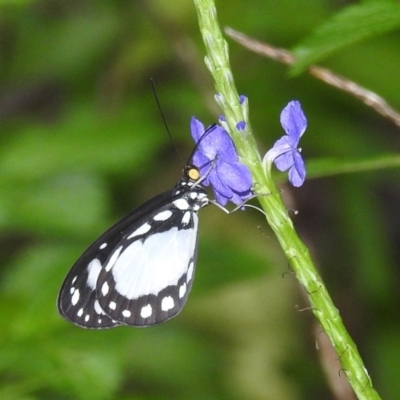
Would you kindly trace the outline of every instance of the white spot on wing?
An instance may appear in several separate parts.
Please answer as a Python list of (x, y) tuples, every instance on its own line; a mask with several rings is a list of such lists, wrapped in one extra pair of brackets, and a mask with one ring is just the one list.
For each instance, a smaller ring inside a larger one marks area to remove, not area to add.
[(193, 276), (194, 262), (192, 261), (191, 260), (187, 271), (187, 282), (189, 282), (192, 278)]
[(186, 283), (184, 283), (180, 286), (179, 291), (179, 298), (183, 298), (186, 292), (187, 288)]
[(142, 318), (147, 318), (151, 316), (152, 314), (152, 308), (150, 304), (146, 305), (147, 306), (142, 307), (140, 314)]
[(94, 289), (96, 288), (97, 279), (101, 270), (102, 267), (100, 262), (98, 259), (94, 259), (88, 264), (87, 271), (88, 275), (87, 282), (88, 283), (86, 283), (89, 288)]
[(123, 247), (124, 246), (121, 246), (115, 250), (112, 254), (106, 266), (105, 265), (105, 269), (108, 273), (113, 266), (118, 258)]
[[(94, 304), (94, 308), (97, 314), (105, 314), (105, 313), (101, 307), (97, 299)], [(101, 322), (100, 318), (99, 321), (100, 322)]]
[(167, 210), (163, 211), (154, 216), (153, 219), (156, 221), (165, 221), (169, 218), (171, 217), (172, 213), (170, 210)]
[(71, 285), (75, 284), (76, 280), (77, 280), (78, 276), (75, 276), (72, 280), (71, 284), (73, 284)]
[(162, 311), (167, 311), (173, 308), (174, 306), (174, 301), (172, 297), (171, 296), (167, 296), (166, 298), (165, 296), (161, 302), (161, 307)]
[(100, 249), (102, 250), (103, 249), (107, 247), (107, 243), (104, 243), (100, 245), (99, 248)]
[(136, 236), (142, 235), (146, 233), (151, 229), (151, 225), (147, 223), (145, 223), (128, 236), (128, 239), (130, 239)]
[(80, 317), (82, 316), (84, 311), (83, 308), (80, 308), (77, 313), (77, 316)]
[(75, 290), (71, 298), (71, 302), (74, 307), (78, 302), (80, 297), (80, 292), (77, 288), (77, 290)]
[(112, 301), (109, 303), (109, 308), (113, 310), (117, 309), (116, 308), (116, 304), (117, 306), (116, 302)]
[(175, 200), (173, 203), (175, 206), (176, 207), (181, 210), (185, 210), (189, 209), (189, 204), (186, 199), (182, 198)]
[(193, 271), (193, 264), (191, 264), (191, 271), (189, 275), (188, 266), (195, 252), (197, 237), (198, 216), (192, 212), (193, 228), (180, 230), (176, 227), (149, 236), (144, 242), (140, 241), (135, 241), (125, 248), (114, 265), (112, 272), (115, 283), (115, 288), (119, 294), (129, 299), (136, 299), (142, 296), (152, 294), (157, 295), (160, 291), (168, 286), (172, 285), (176, 286), (182, 275), (188, 272), (188, 276), (187, 282), (192, 279)]
[(127, 310), (123, 310), (122, 313), (122, 314), (125, 318), (129, 318), (131, 315), (131, 311)]
[(101, 292), (103, 296), (106, 296), (108, 294), (109, 290), (109, 286), (107, 282), (104, 282), (101, 288)]
[(88, 322), (90, 318), (90, 316), (88, 313), (85, 317), (85, 322)]
[(188, 211), (186, 212), (185, 212), (183, 216), (181, 222), (183, 223), (181, 224), (187, 225), (190, 221), (191, 217), (191, 213), (192, 212)]

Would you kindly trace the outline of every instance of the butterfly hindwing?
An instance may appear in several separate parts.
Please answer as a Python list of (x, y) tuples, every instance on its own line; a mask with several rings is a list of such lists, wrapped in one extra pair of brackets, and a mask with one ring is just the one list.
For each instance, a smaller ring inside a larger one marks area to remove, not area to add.
[(88, 328), (107, 328), (124, 324), (136, 326), (147, 326), (162, 322), (176, 315), (185, 303), (192, 284), (197, 248), (198, 210), (208, 204), (208, 199), (203, 189), (199, 185), (192, 188), (193, 182), (184, 179), (172, 190), (155, 197), (131, 213), (111, 228), (92, 244), (76, 263), (67, 276), (61, 289), (58, 301), (59, 312), (66, 318), (77, 325)]
[(191, 209), (185, 210), (179, 210), (172, 201), (166, 209), (158, 211), (145, 221), (150, 227), (146, 233), (135, 232), (123, 238), (116, 250), (115, 255), (111, 256), (100, 273), (97, 283), (97, 297), (102, 308), (113, 319), (129, 325), (144, 326), (160, 323), (173, 317), (180, 311), (185, 303), (191, 287), (196, 257), (198, 222), (197, 212)]

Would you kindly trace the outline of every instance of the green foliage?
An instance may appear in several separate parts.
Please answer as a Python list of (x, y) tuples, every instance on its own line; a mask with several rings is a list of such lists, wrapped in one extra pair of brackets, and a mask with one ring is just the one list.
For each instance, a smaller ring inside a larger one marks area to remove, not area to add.
[[(157, 0), (144, 2), (0, 1), (0, 313), (0, 399), (44, 399), (286, 399), (332, 398), (317, 357), (324, 352), (313, 345), (322, 334), (311, 335), (313, 320), (309, 315), (300, 290), (261, 214), (251, 209), (228, 216), (212, 206), (201, 211), (199, 254), (195, 283), (187, 306), (179, 317), (159, 327), (143, 330), (124, 328), (100, 332), (84, 331), (63, 321), (56, 312), (55, 301), (64, 275), (86, 247), (112, 223), (139, 204), (175, 184), (192, 147), (188, 126), (192, 114), (206, 123), (214, 123), (218, 115), (213, 98), (214, 90), (203, 61), (204, 54), (193, 6), (182, 0), (169, 4)], [(310, 125), (301, 143), (310, 178), (304, 187), (295, 191), (283, 186), (286, 204), (302, 237), (310, 243), (330, 291), (354, 339), (362, 353), (378, 390), (387, 398), (396, 398), (398, 390), (392, 378), (399, 375), (400, 324), (398, 320), (399, 210), (398, 129), (358, 101), (302, 74), (291, 80), (283, 67), (230, 43), (231, 60), (238, 89), (249, 97), (251, 122), (260, 147), (264, 153), (282, 133), (278, 113), (292, 98), (301, 101)], [(389, 33), (399, 25), (398, 1), (367, 1), (344, 8), (331, 9), (332, 1), (268, 0), (254, 3), (237, 0), (217, 2), (220, 22), (278, 46), (301, 48), (296, 69), (330, 56), (326, 65), (374, 90), (398, 107), (398, 36)], [(168, 140), (148, 81), (154, 77), (160, 101), (182, 158), (182, 163)], [(334, 367), (331, 372), (336, 378), (340, 373)]]
[(392, 0), (374, 0), (348, 7), (316, 29), (312, 35), (304, 40), (294, 48), (294, 53), (296, 57), (296, 62), (292, 69), (292, 73), (300, 73), (308, 66), (318, 62), (338, 51), (346, 47), (375, 36), (389, 32), (398, 30), (400, 26), (400, 5), (398, 1)]

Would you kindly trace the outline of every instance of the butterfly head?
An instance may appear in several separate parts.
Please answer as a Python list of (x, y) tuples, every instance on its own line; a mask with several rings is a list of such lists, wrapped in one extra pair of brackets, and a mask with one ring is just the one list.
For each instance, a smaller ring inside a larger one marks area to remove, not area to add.
[(199, 169), (195, 166), (191, 164), (189, 164), (184, 167), (183, 174), (184, 179), (194, 184), (200, 180), (201, 176)]

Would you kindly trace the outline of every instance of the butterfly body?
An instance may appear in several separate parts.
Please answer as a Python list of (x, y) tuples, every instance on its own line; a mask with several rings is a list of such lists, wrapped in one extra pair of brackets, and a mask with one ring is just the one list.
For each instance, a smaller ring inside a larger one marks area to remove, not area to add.
[(198, 183), (198, 170), (194, 167), (185, 168), (184, 176), (173, 189), (153, 198), (132, 212), (108, 230), (87, 249), (72, 268), (65, 279), (58, 298), (58, 309), (66, 319), (81, 327), (99, 329), (123, 325), (143, 327), (161, 323), (177, 315), (185, 304), (192, 285), (197, 251), (198, 211), (210, 203), (205, 191)]

